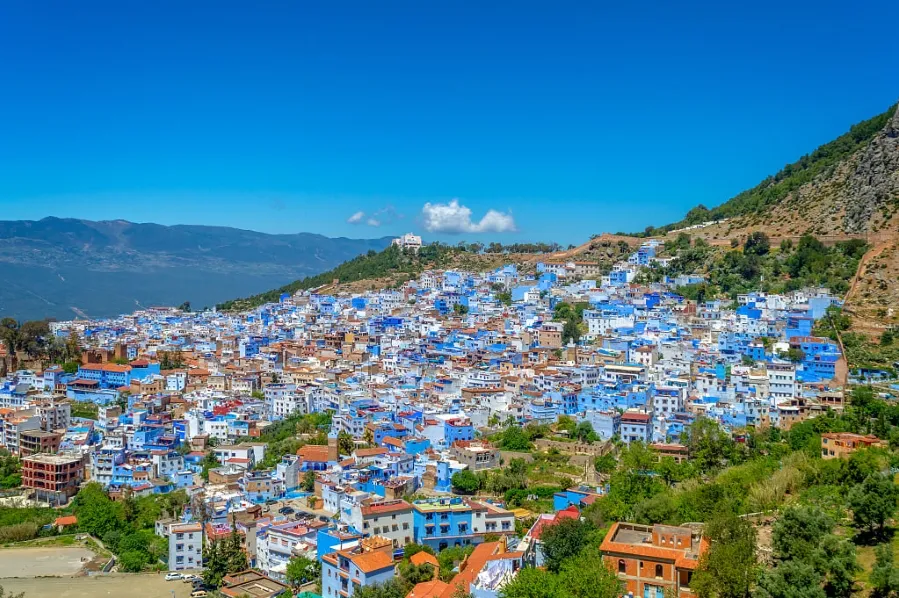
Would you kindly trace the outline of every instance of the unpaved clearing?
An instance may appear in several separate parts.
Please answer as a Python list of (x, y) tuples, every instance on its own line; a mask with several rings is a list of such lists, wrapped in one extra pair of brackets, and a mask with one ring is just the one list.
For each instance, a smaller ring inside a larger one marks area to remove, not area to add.
[(56, 598), (108, 598), (124, 597), (145, 598), (171, 598), (174, 590), (174, 598), (190, 598), (191, 584), (178, 581), (165, 582), (163, 574), (111, 574), (94, 576), (20, 579), (3, 579), (0, 583), (7, 592), (25, 592), (25, 598), (51, 597)]
[(78, 573), (86, 563), (94, 557), (94, 553), (85, 548), (77, 547), (20, 547), (0, 550), (0, 578), (29, 578), (47, 576), (69, 576)]

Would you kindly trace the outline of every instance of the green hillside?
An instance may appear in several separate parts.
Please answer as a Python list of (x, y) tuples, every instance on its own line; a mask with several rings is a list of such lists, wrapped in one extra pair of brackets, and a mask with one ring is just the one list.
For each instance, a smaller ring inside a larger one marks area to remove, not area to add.
[(220, 310), (236, 310), (249, 309), (266, 303), (278, 301), (281, 295), (330, 284), (335, 280), (346, 283), (390, 277), (397, 282), (403, 282), (416, 277), (423, 271), (429, 268), (471, 267), (484, 266), (491, 255), (497, 260), (507, 249), (529, 249), (534, 253), (556, 248), (542, 244), (517, 245), (506, 247), (497, 244), (489, 249), (497, 251), (495, 255), (480, 253), (485, 248), (479, 244), (467, 244), (449, 245), (436, 242), (425, 245), (417, 252), (404, 250), (392, 245), (379, 252), (373, 250), (341, 264), (327, 272), (297, 280), (281, 287), (249, 297), (227, 301), (216, 306)]
[(690, 210), (683, 220), (661, 227), (650, 227), (636, 236), (653, 236), (664, 235), (670, 231), (705, 222), (764, 212), (768, 208), (787, 197), (790, 193), (819, 176), (830, 174), (837, 165), (863, 147), (890, 121), (898, 105), (893, 105), (886, 112), (852, 126), (849, 131), (836, 139), (817, 148), (814, 152), (803, 156), (795, 162), (787, 165), (774, 176), (770, 176), (755, 187), (742, 192), (719, 206), (709, 209), (703, 205), (699, 205)]

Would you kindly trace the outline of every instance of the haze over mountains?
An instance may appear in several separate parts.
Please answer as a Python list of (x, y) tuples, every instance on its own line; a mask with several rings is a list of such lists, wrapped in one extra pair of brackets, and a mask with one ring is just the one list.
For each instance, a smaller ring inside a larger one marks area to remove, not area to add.
[(252, 294), (327, 270), (364, 252), (384, 249), (391, 238), (369, 239), (332, 238), (310, 233), (274, 235), (232, 228), (187, 225), (167, 226), (121, 221), (93, 221), (50, 217), (37, 221), (0, 221), (0, 314), (23, 320), (50, 317), (69, 319), (80, 316), (107, 317), (154, 305), (178, 305), (188, 300), (197, 309), (231, 297)]

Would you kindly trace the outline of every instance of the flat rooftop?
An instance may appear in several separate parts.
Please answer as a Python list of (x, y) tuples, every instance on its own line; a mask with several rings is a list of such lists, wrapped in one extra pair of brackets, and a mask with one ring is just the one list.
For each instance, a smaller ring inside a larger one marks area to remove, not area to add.
[(420, 511), (463, 511), (470, 510), (470, 506), (463, 501), (453, 502), (447, 501), (437, 501), (415, 502), (414, 501), (413, 506)]

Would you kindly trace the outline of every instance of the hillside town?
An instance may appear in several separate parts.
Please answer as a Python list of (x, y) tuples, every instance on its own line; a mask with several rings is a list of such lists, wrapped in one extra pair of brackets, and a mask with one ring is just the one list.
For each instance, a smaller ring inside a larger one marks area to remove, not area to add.
[[(153, 534), (167, 544), (160, 568), (194, 581), (200, 593), (209, 589), (210, 547), (236, 537), (246, 558), (244, 571), (227, 571), (216, 586), (223, 595), (279, 596), (305, 585), (310, 596), (347, 597), (396, 581), (409, 566), (437, 571), (429, 579), (408, 584), (407, 597), (497, 596), (525, 570), (547, 566), (541, 538), (553, 527), (576, 519), (610, 491), (608, 470), (598, 466), (638, 445), (676, 463), (694, 459), (687, 438), (696, 421), (711, 422), (734, 443), (746, 442), (749, 429), (789, 431), (798, 424), (844, 411), (848, 370), (838, 342), (813, 332), (840, 299), (819, 287), (778, 295), (748, 292), (729, 300), (687, 300), (678, 290), (703, 280), (695, 275), (642, 284), (639, 272), (659, 264), (656, 241), (648, 241), (609, 271), (590, 261), (540, 261), (531, 272), (512, 264), (490, 271), (430, 270), (397, 288), (348, 295), (334, 286), (298, 292), (242, 314), (155, 307), (107, 320), (51, 322), (50, 333), (80, 349), (76, 359), (39, 369), (11, 369), (0, 387), (0, 441), (8, 453), (21, 458), (21, 487), (30, 499), (62, 510), (73, 504), (80, 490), (99, 486), (113, 502), (178, 494), (186, 498), (153, 523)], [(690, 580), (710, 542), (699, 527), (610, 520), (599, 552), (628, 595), (695, 597)], [(823, 459), (847, 458), (857, 447), (887, 446), (878, 436), (837, 432), (821, 436)], [(494, 487), (483, 481), (517, 467), (529, 481), (518, 488)], [(410, 233), (394, 242), (410, 252), (421, 246), (421, 238)], [(299, 577), (290, 565), (300, 558), (311, 574)], [(79, 525), (75, 515), (54, 525)]]

